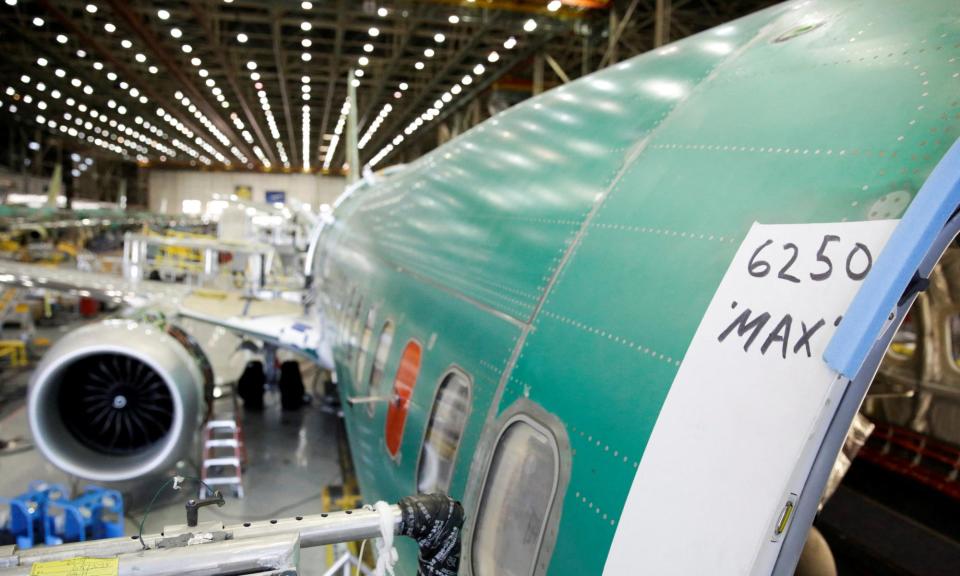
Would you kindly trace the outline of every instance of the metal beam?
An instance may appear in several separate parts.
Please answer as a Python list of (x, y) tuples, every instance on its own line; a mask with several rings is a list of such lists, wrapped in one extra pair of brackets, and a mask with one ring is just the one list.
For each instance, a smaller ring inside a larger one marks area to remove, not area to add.
[[(112, 65), (119, 73), (128, 78), (133, 78), (139, 76), (116, 57), (114, 53), (107, 49), (91, 36), (77, 26), (73, 19), (68, 17), (48, 0), (37, 0), (38, 4), (68, 31), (73, 34), (84, 44), (89, 47), (101, 57)], [(174, 116), (188, 129), (196, 134), (203, 134), (204, 130), (190, 117), (178, 110), (168, 110)], [(149, 82), (142, 83), (143, 92), (156, 103), (166, 102), (170, 98), (159, 94)], [(229, 155), (229, 150), (223, 150), (220, 142), (216, 141), (210, 144)]]
[[(106, 0), (116, 14), (122, 18), (139, 38), (143, 41), (172, 77), (176, 79), (184, 93), (188, 94), (198, 109), (201, 109), (223, 134), (249, 158), (254, 155), (252, 151), (240, 137), (235, 133), (234, 129), (209, 102), (200, 90), (186, 76), (182, 68), (164, 48), (152, 30), (145, 26), (139, 15), (132, 11), (128, 3), (124, 0)], [(228, 149), (225, 155), (228, 159), (233, 155)], [(159, 101), (164, 102), (169, 101), (169, 96)], [(203, 134), (207, 131), (195, 131), (196, 134)], [(221, 144), (214, 138), (215, 143)]]
[[(260, 126), (255, 114), (240, 88), (236, 73), (236, 64), (232, 57), (228, 54), (221, 44), (217, 43), (214, 51), (220, 65), (248, 123), (259, 141), (262, 149), (274, 165), (278, 164), (278, 160), (270, 143)], [(209, 37), (215, 37), (215, 32), (212, 21), (203, 4), (198, 0), (190, 0), (190, 7), (199, 22)]]
[(278, 81), (289, 140), (291, 165), (295, 162), (297, 158), (300, 158), (298, 151), (290, 107), (285, 74), (285, 62), (284, 53), (280, 41), (281, 31), (278, 17), (272, 21), (273, 50), (274, 58), (277, 71)]
[(322, 162), (323, 156), (320, 152), (320, 148), (326, 141), (324, 137), (327, 133), (328, 128), (333, 105), (333, 98), (336, 86), (343, 45), (345, 23), (346, 19), (345, 0), (337, 0), (337, 19), (332, 62), (331, 60), (328, 76), (327, 89), (322, 117), (320, 134), (317, 140), (317, 146), (318, 162)]
[[(486, 39), (490, 30), (498, 19), (499, 13), (493, 13), (484, 23), (482, 27), (471, 34), (467, 43), (452, 57), (448, 61), (441, 71), (433, 75), (430, 80), (420, 91), (419, 95), (399, 113), (390, 116), (395, 119), (387, 126), (382, 127), (376, 140), (371, 142), (372, 145), (364, 148), (371, 150), (379, 150), (385, 143), (387, 138), (392, 138), (392, 134), (402, 127), (415, 115), (419, 115), (430, 97), (431, 91), (456, 68), (462, 65), (464, 59), (475, 52), (477, 45)], [(507, 70), (505, 66), (500, 70)]]
[(546, 62), (554, 72), (561, 80), (564, 84), (570, 82), (570, 78), (569, 77), (560, 65), (551, 55), (547, 53), (543, 53), (543, 57)]
[(670, 38), (671, 4), (671, 0), (656, 0), (655, 22), (654, 35), (654, 48), (659, 47), (669, 42)]
[[(611, 18), (611, 24), (610, 41), (608, 50), (601, 61), (597, 69), (602, 69), (608, 64), (614, 64), (617, 60), (617, 47), (620, 38), (627, 26), (630, 22), (639, 3), (639, 0), (632, 0), (624, 14), (623, 18), (616, 24), (615, 31), (613, 29), (615, 19)], [(662, 0), (657, 0), (659, 4)]]
[[(441, 113), (430, 123), (437, 127), (448, 117), (464, 106), (470, 104), (495, 82), (521, 62), (528, 58), (542, 48), (553, 36), (545, 34), (537, 41), (517, 53), (512, 60), (505, 63), (498, 73), (491, 74), (482, 81), (475, 84), (473, 90), (466, 93), (459, 99), (449, 106), (445, 107)], [(407, 137), (402, 144), (407, 145), (416, 142), (432, 131), (424, 128)], [(384, 157), (384, 160), (395, 154), (400, 148), (399, 146)], [(477, 122), (479, 124), (479, 107), (475, 111)]]

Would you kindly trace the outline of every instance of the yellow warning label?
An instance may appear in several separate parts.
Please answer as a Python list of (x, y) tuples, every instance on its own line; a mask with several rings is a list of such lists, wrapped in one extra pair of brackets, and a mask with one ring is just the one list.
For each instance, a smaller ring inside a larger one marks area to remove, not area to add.
[(118, 558), (99, 558), (79, 557), (67, 560), (34, 563), (31, 567), (30, 576), (118, 576)]

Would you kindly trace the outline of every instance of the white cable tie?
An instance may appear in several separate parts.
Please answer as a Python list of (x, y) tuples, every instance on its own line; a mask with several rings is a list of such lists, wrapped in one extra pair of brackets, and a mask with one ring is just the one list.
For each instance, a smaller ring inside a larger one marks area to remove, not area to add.
[(382, 500), (375, 503), (375, 509), (379, 514), (379, 520), (381, 536), (376, 542), (378, 556), (375, 571), (376, 576), (384, 576), (387, 572), (391, 576), (395, 576), (394, 565), (398, 560), (398, 553), (396, 549), (393, 545), (394, 529), (395, 524), (393, 510), (389, 504)]

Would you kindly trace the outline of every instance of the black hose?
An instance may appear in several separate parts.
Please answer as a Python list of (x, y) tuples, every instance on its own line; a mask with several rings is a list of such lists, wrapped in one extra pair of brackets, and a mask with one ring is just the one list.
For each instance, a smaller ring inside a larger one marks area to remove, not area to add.
[(456, 576), (458, 572), (461, 552), (461, 537), (464, 513), (461, 503), (441, 494), (410, 496), (398, 502), (401, 511), (401, 521), (400, 533), (416, 540), (420, 551), (419, 558), (419, 574), (423, 576)]

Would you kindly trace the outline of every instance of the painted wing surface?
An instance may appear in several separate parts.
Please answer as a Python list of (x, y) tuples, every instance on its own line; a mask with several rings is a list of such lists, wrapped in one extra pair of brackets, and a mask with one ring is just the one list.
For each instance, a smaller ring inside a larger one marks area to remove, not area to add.
[(133, 282), (114, 275), (32, 264), (3, 261), (0, 265), (0, 284), (25, 288), (41, 288), (74, 293), (104, 301), (119, 303), (136, 308), (151, 304), (169, 303), (174, 304), (186, 296), (193, 289), (189, 286), (148, 280)]
[(233, 332), (304, 356), (324, 366), (332, 366), (328, 354), (324, 356), (325, 344), (322, 317), (318, 315), (305, 315), (303, 305), (288, 299), (256, 299), (229, 292), (217, 292), (197, 291), (182, 299), (176, 313), (181, 317), (224, 328)]

